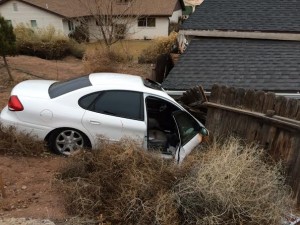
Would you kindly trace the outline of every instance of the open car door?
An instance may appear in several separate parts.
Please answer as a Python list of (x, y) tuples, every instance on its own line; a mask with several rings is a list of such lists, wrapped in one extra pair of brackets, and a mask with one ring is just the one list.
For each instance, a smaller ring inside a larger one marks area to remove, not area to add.
[(202, 140), (202, 136), (204, 136), (208, 135), (208, 132), (202, 123), (198, 121), (188, 113), (184, 111), (176, 111), (172, 113), (172, 114), (177, 126), (179, 140), (179, 144), (177, 147), (175, 155), (175, 159), (178, 164), (180, 164), (183, 160)]

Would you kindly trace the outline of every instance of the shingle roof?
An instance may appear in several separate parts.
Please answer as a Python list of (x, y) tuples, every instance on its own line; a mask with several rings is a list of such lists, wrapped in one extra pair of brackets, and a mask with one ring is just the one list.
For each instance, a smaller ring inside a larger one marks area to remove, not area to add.
[(196, 8), (196, 10), (182, 25), (181, 29), (186, 30), (224, 30), (247, 31), (261, 31), (270, 32), (274, 31), (285, 32), (300, 32), (300, 0), (205, 0), (202, 4)]
[[(103, 6), (113, 0), (97, 0), (99, 1), (91, 0), (18, 0), (35, 6), (36, 6), (50, 12), (66, 17), (71, 18), (69, 17), (87, 16), (91, 14), (89, 9), (97, 9), (97, 4)], [(182, 3), (182, 0), (135, 0), (130, 9), (126, 11), (129, 15), (136, 15), (159, 16), (171, 16), (173, 12), (177, 6), (178, 2)], [(131, 3), (125, 4), (119, 4), (114, 1), (113, 12), (116, 14), (120, 14), (120, 12), (124, 12), (124, 8), (125, 8)], [(10, 0), (0, 0), (0, 5)], [(85, 5), (89, 5), (88, 9)], [(82, 4), (79, 3), (82, 2)]]
[(300, 91), (300, 41), (253, 40), (247, 39), (204, 38), (193, 39), (185, 53), (182, 54), (179, 60), (166, 79), (163, 83), (163, 88), (170, 90), (186, 90), (196, 85), (202, 85), (206, 90), (210, 90), (212, 85), (216, 83), (236, 87), (285, 92)]

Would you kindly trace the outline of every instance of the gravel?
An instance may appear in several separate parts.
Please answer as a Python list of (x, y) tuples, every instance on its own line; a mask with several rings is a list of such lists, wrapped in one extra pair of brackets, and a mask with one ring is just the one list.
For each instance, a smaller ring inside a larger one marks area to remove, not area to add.
[(17, 218), (0, 218), (0, 225), (55, 225), (54, 223), (49, 220), (44, 220), (46, 219), (41, 220), (37, 219)]

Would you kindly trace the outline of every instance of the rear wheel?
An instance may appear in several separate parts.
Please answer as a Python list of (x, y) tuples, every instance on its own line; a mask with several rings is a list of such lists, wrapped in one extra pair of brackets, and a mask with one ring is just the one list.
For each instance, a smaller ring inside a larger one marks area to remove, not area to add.
[(66, 155), (66, 156), (74, 154), (74, 153), (83, 148), (90, 147), (89, 141), (87, 137), (81, 132), (77, 130), (68, 128), (69, 129), (63, 129), (57, 130), (51, 133), (51, 134), (48, 141), (49, 147), (51, 150), (58, 154)]

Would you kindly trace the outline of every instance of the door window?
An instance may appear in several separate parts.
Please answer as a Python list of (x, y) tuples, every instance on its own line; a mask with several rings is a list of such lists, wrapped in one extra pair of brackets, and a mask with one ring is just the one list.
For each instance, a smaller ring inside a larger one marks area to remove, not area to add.
[(183, 146), (187, 143), (201, 131), (201, 127), (199, 123), (191, 116), (187, 113), (183, 111), (177, 111), (173, 113), (173, 114), (175, 118), (178, 128), (181, 140), (181, 145)]
[(139, 120), (143, 121), (144, 117), (143, 102), (142, 93), (138, 92), (128, 91), (116, 90), (118, 91), (108, 91), (100, 92), (100, 95), (94, 103), (90, 108), (91, 111), (114, 116), (119, 117), (130, 119)]
[(171, 146), (175, 148), (179, 142), (177, 129), (172, 113), (175, 111), (180, 110), (178, 107), (167, 101), (153, 96), (149, 96), (146, 98), (147, 116), (147, 121), (148, 121), (147, 125), (148, 149), (160, 149), (165, 155)]

